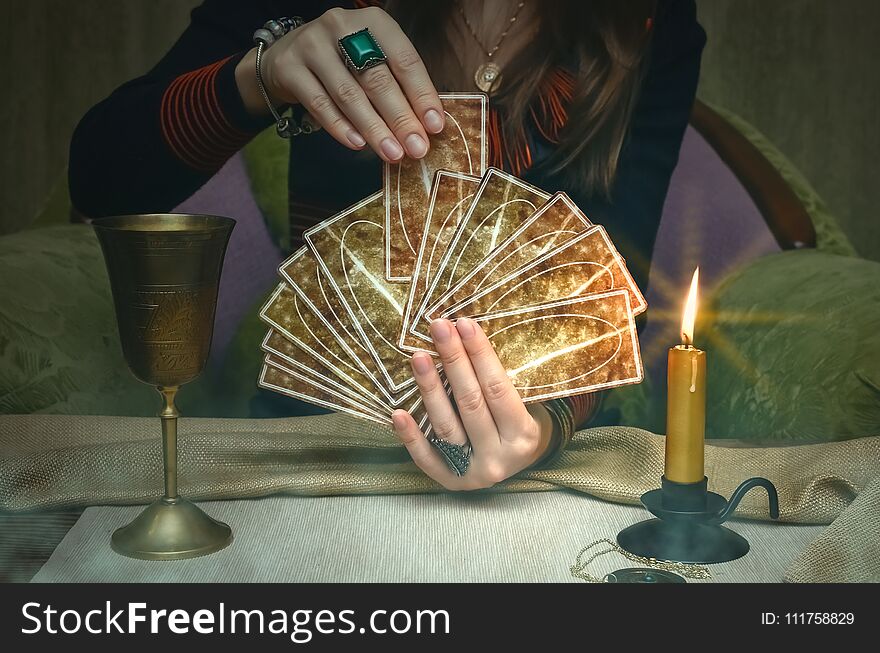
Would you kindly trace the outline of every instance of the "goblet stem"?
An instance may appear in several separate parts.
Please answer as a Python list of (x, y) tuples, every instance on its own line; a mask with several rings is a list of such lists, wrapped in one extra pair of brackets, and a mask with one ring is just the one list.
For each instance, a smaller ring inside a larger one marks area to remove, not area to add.
[(177, 480), (177, 420), (179, 413), (175, 404), (175, 398), (180, 386), (163, 387), (159, 385), (158, 390), (163, 397), (164, 405), (160, 415), (162, 426), (165, 487), (165, 500), (173, 500), (178, 497)]

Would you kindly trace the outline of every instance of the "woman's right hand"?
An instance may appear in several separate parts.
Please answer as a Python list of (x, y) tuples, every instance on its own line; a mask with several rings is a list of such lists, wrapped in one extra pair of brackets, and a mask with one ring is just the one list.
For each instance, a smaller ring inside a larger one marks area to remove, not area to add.
[[(429, 145), (428, 135), (441, 132), (445, 123), (443, 108), (437, 92), (417, 51), (395, 20), (380, 8), (349, 9), (332, 8), (318, 18), (292, 31), (265, 50), (263, 57), (263, 77), (269, 97), (279, 105), (301, 103), (315, 121), (344, 146), (358, 151), (369, 145), (384, 161), (395, 162), (405, 157), (421, 158), (427, 153)], [(359, 73), (346, 67), (339, 50), (338, 39), (367, 26), (387, 56), (387, 62)], [(255, 48), (236, 67), (236, 80), (246, 106), (255, 115), (269, 112), (255, 82)]]

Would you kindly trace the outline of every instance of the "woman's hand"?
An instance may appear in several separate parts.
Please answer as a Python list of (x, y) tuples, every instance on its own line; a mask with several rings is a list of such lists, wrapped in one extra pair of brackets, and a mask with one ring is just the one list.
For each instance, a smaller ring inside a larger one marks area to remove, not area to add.
[[(395, 163), (407, 155), (414, 158), (422, 158), (428, 152), (428, 135), (441, 132), (445, 122), (442, 104), (424, 65), (415, 48), (395, 21), (379, 7), (349, 10), (333, 8), (318, 18), (290, 32), (266, 50), (263, 56), (263, 75), (267, 91), (278, 104), (302, 104), (314, 120), (339, 142), (350, 149), (359, 150), (368, 145), (384, 160)], [(348, 70), (340, 54), (338, 39), (365, 28), (369, 28), (387, 56), (387, 62), (359, 73)], [(236, 81), (246, 106), (254, 114), (268, 113), (258, 89), (255, 71), (255, 49), (236, 66)]]
[(530, 466), (542, 456), (549, 446), (552, 430), (552, 418), (539, 403), (526, 408), (487, 338), (477, 322), (462, 318), (454, 325), (446, 320), (435, 320), (431, 325), (431, 334), (458, 407), (457, 413), (448, 397), (431, 356), (423, 351), (412, 356), (413, 372), (436, 436), (456, 444), (471, 443), (473, 449), (470, 467), (462, 477), (456, 476), (439, 453), (421, 432), (412, 416), (402, 410), (395, 411), (392, 417), (396, 434), (407, 448), (415, 463), (428, 475), (450, 490), (466, 490), (487, 488)]

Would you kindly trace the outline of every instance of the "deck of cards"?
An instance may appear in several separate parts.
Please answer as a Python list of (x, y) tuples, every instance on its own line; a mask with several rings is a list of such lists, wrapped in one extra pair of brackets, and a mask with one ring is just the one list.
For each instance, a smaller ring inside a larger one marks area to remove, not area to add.
[(483, 94), (443, 94), (447, 128), (433, 139), (426, 158), (385, 165), (384, 189), (306, 231), (304, 245), (279, 267), (283, 279), (259, 314), (270, 328), (262, 344), (264, 359), (259, 386), (314, 404), (388, 425), (393, 409), (410, 411), (427, 435), (431, 429), (408, 363), (412, 353), (421, 350), (435, 355), (428, 326), (433, 319), (470, 317), (481, 325), (525, 403), (641, 382), (643, 373), (634, 318), (648, 306), (603, 227), (593, 224), (564, 193), (549, 194), (495, 168), (487, 168), (487, 99)]

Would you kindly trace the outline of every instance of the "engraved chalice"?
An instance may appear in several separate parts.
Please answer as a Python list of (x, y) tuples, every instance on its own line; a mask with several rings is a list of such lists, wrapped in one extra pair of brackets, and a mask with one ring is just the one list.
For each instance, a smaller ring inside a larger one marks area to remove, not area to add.
[(140, 381), (157, 387), (164, 402), (160, 416), (162, 428), (165, 491), (163, 496), (148, 507), (131, 523), (115, 531), (112, 537), (112, 548), (121, 555), (143, 559), (183, 559), (214, 553), (233, 541), (230, 526), (213, 519), (192, 503), (179, 496), (177, 484), (177, 411), (174, 399), (180, 386), (195, 379), (205, 367), (211, 344), (217, 295), (224, 253), (235, 221), (229, 218), (198, 215), (156, 214), (111, 217), (92, 221), (102, 248), (109, 275), (123, 353), (129, 368)]

